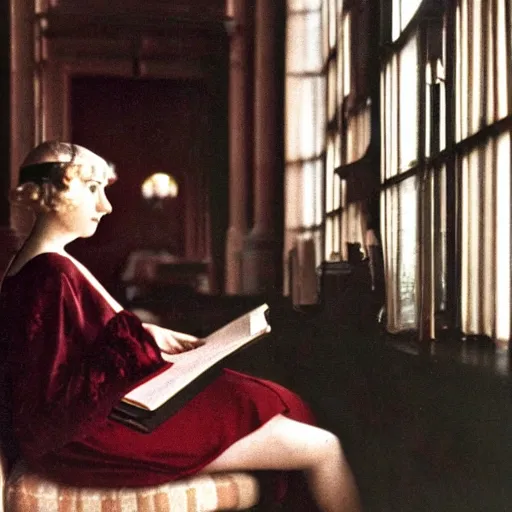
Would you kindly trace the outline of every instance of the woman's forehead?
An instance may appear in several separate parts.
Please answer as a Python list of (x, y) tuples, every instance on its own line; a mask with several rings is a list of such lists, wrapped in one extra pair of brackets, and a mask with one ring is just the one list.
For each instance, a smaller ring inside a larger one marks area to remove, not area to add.
[(72, 161), (74, 164), (83, 165), (89, 165), (95, 167), (108, 167), (106, 160), (89, 150), (85, 148), (79, 148), (74, 157)]

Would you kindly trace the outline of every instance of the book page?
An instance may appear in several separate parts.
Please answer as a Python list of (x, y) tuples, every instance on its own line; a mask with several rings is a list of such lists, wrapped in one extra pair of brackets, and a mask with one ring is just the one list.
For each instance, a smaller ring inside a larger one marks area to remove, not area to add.
[(204, 338), (205, 344), (192, 350), (166, 358), (174, 364), (168, 369), (145, 382), (125, 395), (122, 401), (150, 410), (155, 410), (175, 394), (212, 366), (244, 345), (271, 330), (265, 315), (269, 305), (264, 304), (254, 310), (236, 319)]

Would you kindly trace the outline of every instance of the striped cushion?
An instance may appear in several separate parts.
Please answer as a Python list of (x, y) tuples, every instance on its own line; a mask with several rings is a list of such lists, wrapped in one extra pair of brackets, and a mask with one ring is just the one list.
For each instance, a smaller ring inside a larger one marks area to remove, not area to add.
[(8, 480), (5, 491), (6, 505), (5, 512), (186, 512), (228, 510), (243, 510), (251, 507), (258, 502), (259, 490), (256, 477), (245, 473), (223, 473), (196, 476), (191, 478), (153, 487), (108, 489), (92, 488), (76, 488), (58, 484), (28, 471), (20, 463), (15, 467)]

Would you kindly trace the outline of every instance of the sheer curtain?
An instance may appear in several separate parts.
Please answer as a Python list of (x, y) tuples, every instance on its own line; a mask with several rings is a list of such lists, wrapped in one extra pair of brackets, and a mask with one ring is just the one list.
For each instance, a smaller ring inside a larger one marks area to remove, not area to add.
[[(472, 136), (476, 142), (467, 146), (459, 155), (457, 168), (460, 182), (461, 220), (461, 287), (460, 302), (462, 331), (471, 335), (485, 335), (495, 340), (500, 348), (507, 348), (511, 333), (511, 214), (511, 148), (510, 121), (511, 107), (509, 98), (511, 69), (510, 26), (511, 13), (505, 13), (510, 4), (504, 0), (459, 0), (456, 12), (456, 32), (457, 36), (456, 57), (456, 138), (462, 142)], [(494, 126), (492, 131), (487, 128)]]
[(419, 105), (418, 96), (419, 82), (418, 59), (418, 36), (415, 31), (406, 42), (392, 54), (383, 68), (381, 76), (381, 123), (383, 134), (381, 141), (381, 180), (385, 187), (381, 194), (381, 220), (383, 232), (383, 248), (385, 264), (387, 306), (387, 329), (391, 332), (397, 332), (408, 329), (416, 329), (418, 322), (419, 230), (419, 182), (416, 174), (403, 179), (399, 177), (418, 163), (419, 139)]
[(323, 213), (325, 140), (326, 108), (326, 85), (323, 73), (323, 63), (322, 0), (289, 0), (287, 6), (285, 106), (285, 207), (284, 264), (284, 290), (286, 295), (290, 293), (289, 259), (292, 252), (308, 255), (308, 264), (312, 273), (323, 258)]

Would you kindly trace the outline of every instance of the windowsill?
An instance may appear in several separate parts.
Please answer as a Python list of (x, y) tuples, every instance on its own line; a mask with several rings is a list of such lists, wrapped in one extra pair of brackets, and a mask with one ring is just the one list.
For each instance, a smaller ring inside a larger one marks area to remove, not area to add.
[(454, 337), (438, 341), (427, 342), (423, 345), (405, 336), (395, 336), (388, 334), (385, 338), (385, 346), (409, 355), (418, 357), (434, 364), (455, 365), (474, 370), (487, 376), (502, 379), (508, 379), (512, 374), (510, 353), (497, 350), (493, 343), (483, 340), (467, 340)]

